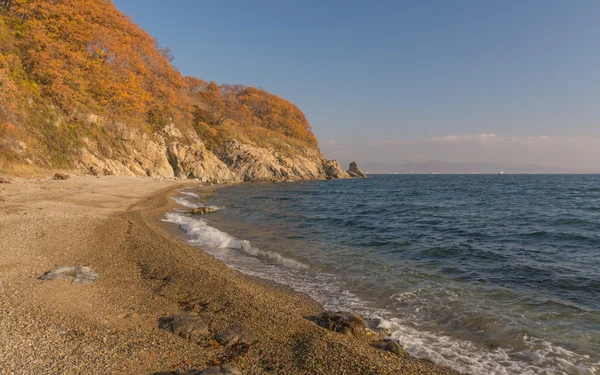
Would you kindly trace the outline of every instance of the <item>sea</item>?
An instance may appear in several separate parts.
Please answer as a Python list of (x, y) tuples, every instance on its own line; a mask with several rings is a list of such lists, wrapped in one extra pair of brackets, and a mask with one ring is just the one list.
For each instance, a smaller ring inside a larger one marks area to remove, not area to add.
[[(175, 198), (181, 207), (166, 214), (163, 220), (178, 226), (188, 241), (241, 272), (277, 281), (309, 295), (328, 309), (360, 312), (389, 332), (389, 339), (398, 341), (408, 353), (469, 374), (600, 374), (600, 175), (374, 175), (367, 179), (335, 180), (269, 184), (241, 184), (217, 189), (217, 193), (204, 198), (192, 187), (181, 190)], [(185, 214), (186, 208), (208, 205), (219, 209), (214, 214), (196, 217)]]

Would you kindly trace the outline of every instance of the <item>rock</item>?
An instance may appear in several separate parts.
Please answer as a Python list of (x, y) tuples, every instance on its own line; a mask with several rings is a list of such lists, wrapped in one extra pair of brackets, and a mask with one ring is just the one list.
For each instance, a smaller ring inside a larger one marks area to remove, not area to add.
[(351, 162), (349, 166), (349, 168), (347, 172), (351, 177), (358, 178), (367, 178), (367, 175), (359, 169), (359, 168), (356, 162)]
[(202, 141), (195, 132), (186, 132), (184, 126), (171, 123), (154, 133), (147, 133), (123, 123), (113, 123), (115, 136), (119, 141), (119, 148), (106, 144), (98, 144), (94, 139), (82, 137), (83, 146), (78, 152), (77, 167), (81, 172), (102, 175), (132, 175), (166, 178), (197, 179), (204, 183), (232, 183), (248, 181), (265, 182), (349, 178), (349, 174), (342, 170), (337, 161), (326, 159), (318, 149), (299, 145), (292, 145), (281, 142), (276, 150), (234, 140), (226, 141), (211, 150), (207, 149)]
[(201, 317), (196, 314), (188, 313), (190, 314), (184, 314), (174, 315), (159, 319), (159, 328), (167, 330), (183, 338), (195, 341), (198, 341), (205, 337), (209, 334), (208, 326)]
[(257, 339), (255, 335), (252, 331), (246, 329), (240, 325), (235, 324), (224, 331), (217, 334), (215, 338), (220, 345), (227, 346), (231, 346), (235, 344), (241, 344), (250, 345), (254, 343)]
[(324, 173), (327, 179), (336, 179), (347, 178), (349, 177), (346, 172), (343, 171), (338, 161), (334, 160), (325, 160), (323, 164)]
[(320, 326), (339, 333), (360, 338), (365, 336), (368, 334), (369, 330), (364, 320), (363, 316), (357, 313), (349, 312), (339, 312), (325, 311), (316, 318), (316, 323)]
[(407, 353), (403, 350), (402, 346), (396, 341), (392, 341), (380, 340), (372, 343), (373, 346), (378, 349), (390, 352), (399, 357), (406, 357)]
[(57, 173), (53, 176), (53, 180), (65, 180), (70, 178), (70, 176), (66, 174), (63, 174)]
[(281, 152), (248, 144), (242, 144), (235, 140), (224, 143), (216, 152), (217, 157), (235, 174), (238, 181), (288, 181), (333, 178), (348, 178), (347, 174), (341, 170), (338, 162), (325, 159), (318, 149), (306, 148), (291, 149), (287, 152)]
[(90, 173), (94, 176), (99, 176), (99, 173), (96, 167), (92, 166), (89, 169)]
[(407, 355), (400, 344), (398, 342), (394, 341), (388, 341), (386, 345), (385, 346), (385, 350), (394, 354), (399, 357), (404, 357)]
[(8, 178), (2, 177), (0, 176), (0, 184), (3, 183), (7, 184), (11, 182), (7, 179)]
[(73, 278), (72, 284), (92, 284), (100, 276), (90, 268), (83, 266), (63, 266), (54, 269), (45, 273), (38, 278), (41, 280), (47, 280), (66, 279)]
[(174, 142), (169, 145), (166, 150), (166, 154), (176, 176), (181, 178), (194, 179), (198, 179), (203, 182), (219, 183), (236, 182), (237, 178), (222, 161), (217, 158), (211, 151), (207, 150), (202, 142), (196, 141), (189, 145), (183, 145), (178, 142)]
[(228, 364), (224, 364), (220, 366), (213, 366), (206, 369), (200, 371), (194, 370), (185, 373), (182, 375), (242, 375), (242, 371), (238, 368)]
[(216, 210), (215, 208), (203, 206), (203, 207), (194, 208), (189, 211), (188, 214), (195, 215), (201, 215), (210, 214), (216, 212)]

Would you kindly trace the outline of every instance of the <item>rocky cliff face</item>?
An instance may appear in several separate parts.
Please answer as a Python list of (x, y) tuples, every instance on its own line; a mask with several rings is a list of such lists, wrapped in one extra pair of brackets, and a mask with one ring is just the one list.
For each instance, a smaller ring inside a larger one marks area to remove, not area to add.
[(132, 175), (174, 178), (196, 179), (210, 183), (289, 181), (319, 179), (335, 179), (352, 177), (343, 171), (337, 161), (327, 159), (316, 149), (305, 147), (292, 154), (283, 154), (272, 149), (264, 148), (249, 144), (242, 144), (235, 140), (226, 141), (213, 152), (207, 149), (200, 138), (194, 133), (183, 134), (172, 123), (152, 135), (124, 126), (119, 136), (120, 146), (111, 148), (104, 146), (100, 148), (88, 140), (84, 140), (85, 146), (79, 152), (79, 157), (75, 164), (79, 172), (106, 175)]

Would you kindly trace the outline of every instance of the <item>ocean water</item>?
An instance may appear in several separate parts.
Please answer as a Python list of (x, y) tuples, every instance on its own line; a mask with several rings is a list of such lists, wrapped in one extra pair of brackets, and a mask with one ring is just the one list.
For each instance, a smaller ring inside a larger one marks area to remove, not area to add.
[(165, 220), (178, 225), (191, 242), (240, 271), (278, 281), (310, 295), (329, 309), (358, 311), (378, 321), (409, 353), (470, 374), (600, 374), (600, 175), (377, 175), (365, 180), (341, 180), (272, 184), (244, 184), (220, 189), (206, 201), (200, 201), (193, 188), (182, 190), (177, 202), (188, 207), (205, 204), (220, 208), (215, 214), (192, 218), (180, 210), (166, 214)]

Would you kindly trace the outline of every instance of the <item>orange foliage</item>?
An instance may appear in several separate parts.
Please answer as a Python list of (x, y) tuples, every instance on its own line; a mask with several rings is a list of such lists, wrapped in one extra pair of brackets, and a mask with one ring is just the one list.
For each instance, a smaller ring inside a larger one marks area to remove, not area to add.
[[(303, 113), (292, 103), (259, 89), (237, 85), (221, 85), (191, 77), (184, 77), (171, 65), (172, 57), (169, 48), (161, 48), (156, 41), (129, 18), (116, 9), (111, 0), (0, 0), (0, 120), (13, 122), (18, 111), (34, 112), (32, 102), (56, 105), (65, 114), (100, 112), (126, 123), (133, 123), (150, 129), (155, 125), (163, 125), (175, 118), (182, 127), (193, 125), (203, 138), (213, 142), (220, 141), (219, 126), (229, 120), (245, 131), (252, 132), (252, 127), (262, 127), (285, 140), (289, 138), (315, 148), (317, 142)], [(49, 116), (30, 116), (32, 133), (45, 134), (46, 140), (57, 139), (52, 133), (58, 130), (34, 122)], [(73, 132), (73, 138), (78, 138), (79, 133)]]
[(24, 36), (17, 43), (23, 63), (31, 77), (42, 86), (43, 92), (63, 107), (74, 106), (78, 104), (94, 107), (106, 107), (112, 111), (135, 116), (146, 113), (152, 107), (166, 108), (175, 105), (182, 105), (178, 91), (183, 85), (182, 77), (170, 65), (168, 57), (158, 49), (156, 41), (116, 9), (109, 0), (22, 1), (12, 2), (10, 23)]
[(298, 140), (310, 146), (317, 146), (317, 141), (311, 131), (311, 127), (301, 110), (289, 101), (260, 89), (238, 85), (225, 85), (219, 86), (213, 82), (207, 83), (203, 81), (195, 82), (191, 77), (186, 77), (189, 91), (198, 96), (202, 103), (198, 108), (196, 115), (197, 121), (205, 122), (214, 126), (222, 124), (227, 119), (233, 120), (241, 124), (257, 126), (271, 130), (290, 138)]

